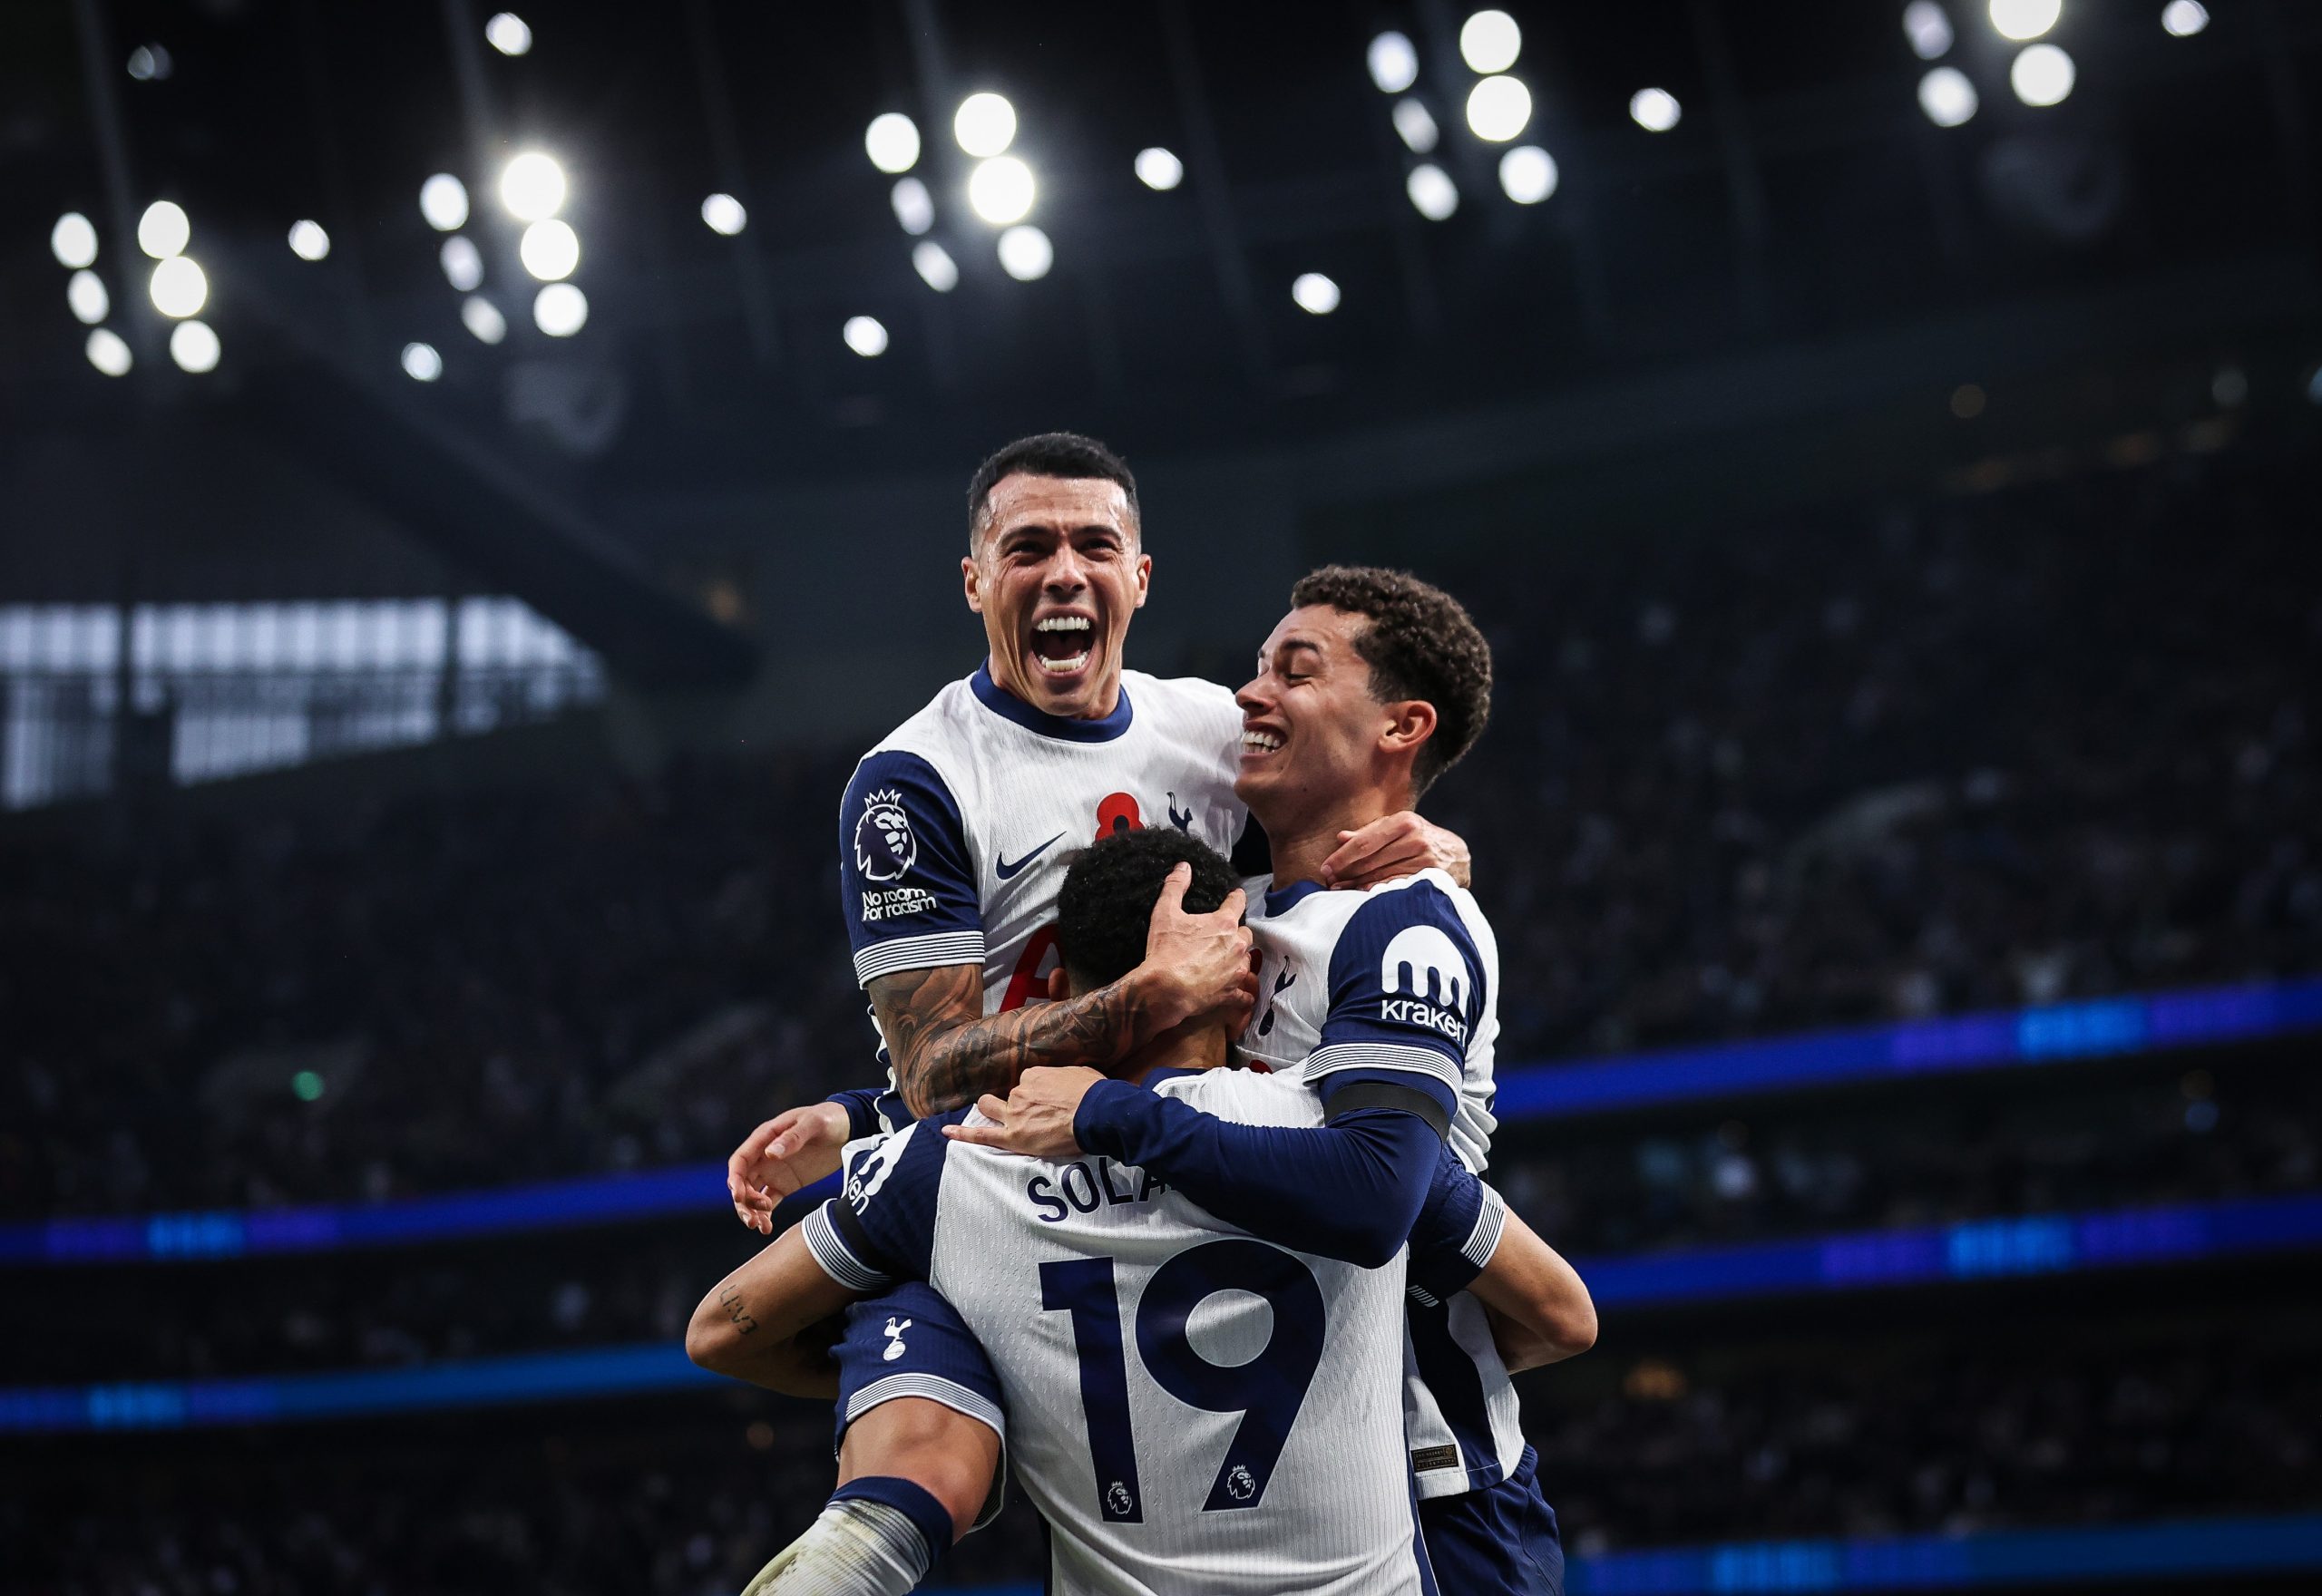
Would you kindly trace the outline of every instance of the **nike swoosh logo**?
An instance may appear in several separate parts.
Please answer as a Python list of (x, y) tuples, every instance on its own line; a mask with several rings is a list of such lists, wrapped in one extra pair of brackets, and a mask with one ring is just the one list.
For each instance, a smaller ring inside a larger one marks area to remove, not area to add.
[(1013, 878), (1062, 837), (1065, 833), (1059, 832), (1015, 861), (1010, 861), (1000, 855), (996, 861), (996, 871), (1000, 879), (1004, 881)]

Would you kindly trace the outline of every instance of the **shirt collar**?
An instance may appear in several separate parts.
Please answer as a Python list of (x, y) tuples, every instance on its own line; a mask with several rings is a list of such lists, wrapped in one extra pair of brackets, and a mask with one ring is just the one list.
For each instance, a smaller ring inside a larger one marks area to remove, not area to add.
[(1126, 683), (1121, 686), (1116, 708), (1109, 715), (1092, 720), (1057, 716), (1036, 708), (1000, 686), (990, 676), (988, 663), (980, 666), (969, 682), (972, 692), (984, 706), (997, 715), (1039, 735), (1073, 742), (1096, 743), (1110, 741), (1123, 735), (1132, 724), (1132, 706)]
[(1269, 889), (1265, 895), (1265, 911), (1268, 919), (1281, 915), (1312, 894), (1324, 890), (1319, 881), (1302, 881), (1282, 888)]

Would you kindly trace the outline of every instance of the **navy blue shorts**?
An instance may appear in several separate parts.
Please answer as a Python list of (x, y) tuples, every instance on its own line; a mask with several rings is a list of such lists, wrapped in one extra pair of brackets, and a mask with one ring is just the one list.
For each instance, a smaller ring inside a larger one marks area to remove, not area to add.
[(1537, 1452), (1527, 1444), (1516, 1473), (1494, 1486), (1458, 1495), (1420, 1500), (1418, 1506), (1422, 1534), (1439, 1586), (1446, 1592), (1519, 1593), (1523, 1596), (1564, 1596), (1564, 1559), (1556, 1515), (1537, 1485)]
[(932, 1400), (988, 1426), (1000, 1438), (1001, 1455), (990, 1498), (973, 1527), (981, 1528), (999, 1510), (1006, 1465), (1005, 1418), (999, 1379), (981, 1347), (949, 1300), (922, 1282), (899, 1283), (883, 1295), (854, 1303), (845, 1312), (845, 1330), (832, 1351), (839, 1368), (840, 1387), (835, 1416), (834, 1453), (852, 1423), (880, 1404), (901, 1396)]

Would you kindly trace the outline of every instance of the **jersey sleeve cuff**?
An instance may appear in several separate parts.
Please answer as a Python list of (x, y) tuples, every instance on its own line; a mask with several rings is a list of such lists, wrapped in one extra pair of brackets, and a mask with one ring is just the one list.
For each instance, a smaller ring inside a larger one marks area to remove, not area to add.
[(835, 1283), (856, 1292), (871, 1294), (884, 1290), (894, 1283), (893, 1278), (863, 1262), (842, 1234), (839, 1222), (832, 1212), (844, 1200), (833, 1198), (813, 1212), (800, 1227), (805, 1244), (816, 1262)]
[(1090, 1085), (1076, 1109), (1074, 1119), (1074, 1140), (1084, 1151), (1118, 1158), (1127, 1157), (1124, 1147), (1129, 1124), (1141, 1104), (1153, 1101), (1155, 1096), (1146, 1087), (1107, 1078)]
[(1478, 1271), (1487, 1267), (1498, 1246), (1506, 1221), (1506, 1201), (1488, 1185), (1481, 1187), (1481, 1204), (1474, 1225), (1460, 1250), (1462, 1257)]
[(1465, 1073), (1461, 1065), (1432, 1047), (1388, 1042), (1342, 1042), (1325, 1045), (1309, 1056), (1304, 1067), (1304, 1076), (1310, 1083), (1346, 1070), (1401, 1072), (1429, 1076), (1457, 1095)]
[(966, 964), (981, 966), (985, 954), (985, 936), (981, 929), (938, 933), (880, 941), (854, 951), (854, 960), (859, 986), (866, 986), (878, 978), (904, 970)]

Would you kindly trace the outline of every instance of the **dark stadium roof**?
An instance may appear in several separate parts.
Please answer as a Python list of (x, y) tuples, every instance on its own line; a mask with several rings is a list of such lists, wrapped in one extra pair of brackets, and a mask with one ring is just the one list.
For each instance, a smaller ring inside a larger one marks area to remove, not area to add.
[[(2307, 8), (2220, 3), (2205, 33), (2171, 38), (2153, 5), (2068, 5), (2053, 35), (2079, 67), (2069, 100), (2034, 111), (2009, 92), (2010, 45), (1966, 0), (1947, 5), (1958, 40), (1943, 57), (1978, 85), (1980, 113), (1949, 131), (1923, 116), (1901, 3), (1514, 5), (1535, 114), (1522, 136), (1554, 154), (1561, 184), (1546, 203), (1517, 207), (1498, 190), (1495, 147), (1461, 126), (1460, 15), (1441, 2), (1249, 6), (888, 4), (817, 7), (534, 0), (530, 53), (512, 59), (483, 44), (484, 5), (340, 6), (315, 0), (61, 3), (10, 10), (0, 160), (12, 245), (0, 253), (0, 404), (100, 422), (161, 397), (206, 404), (303, 349), (473, 438), (525, 435), (627, 487), (855, 469), (940, 443), (953, 453), (1064, 413), (1149, 439), (1203, 443), (1304, 433), (1550, 393), (1656, 365), (1874, 331), (2047, 294), (2161, 281), (2198, 297), (2209, 274), (2295, 252), (2312, 236), (2314, 123), (2299, 88), (2322, 31)], [(1011, 281), (960, 193), (969, 162), (949, 138), (950, 107), (979, 88), (1010, 96), (1056, 266), (1042, 281)], [(490, 195), (506, 155), (537, 146), (565, 163), (590, 321), (569, 341), (534, 332), (512, 225)], [(172, 370), (122, 221), (157, 197), (187, 208), (226, 357), (208, 379)], [(1366, 42), (1385, 27), (1411, 37), (1459, 209), (1431, 223), (1404, 196), (1408, 151), (1364, 66)], [(921, 281), (863, 137), (873, 114), (911, 113), (960, 286), (940, 296)], [(102, 276), (140, 367), (115, 384), (90, 372), (46, 230), (68, 209), (97, 222)], [(416, 196), (434, 170), (463, 178), (508, 341), (489, 348), (465, 332)], [(1629, 120), (1629, 94), (1650, 84), (1677, 96), (1683, 121), (1655, 134)], [(1184, 185), (1150, 192), (1130, 168), (1149, 143), (1185, 158)], [(1334, 315), (1300, 310), (1289, 285), (1302, 271), (1327, 273), (1344, 294)], [(749, 217), (739, 237), (712, 233), (698, 209), (713, 190), (737, 194)], [(839, 329), (855, 315), (877, 316), (891, 340), (876, 360), (851, 354)], [(443, 379), (424, 391), (395, 368), (412, 341), (441, 350)], [(324, 222), (333, 250), (310, 266), (283, 243), (296, 219)], [(122, 66), (141, 44), (166, 47), (170, 74), (138, 81)], [(84, 71), (83, 34), (93, 23), (109, 71)]]

